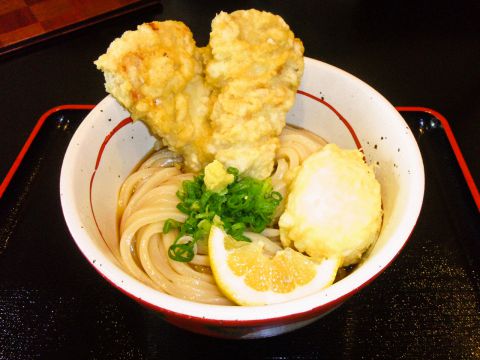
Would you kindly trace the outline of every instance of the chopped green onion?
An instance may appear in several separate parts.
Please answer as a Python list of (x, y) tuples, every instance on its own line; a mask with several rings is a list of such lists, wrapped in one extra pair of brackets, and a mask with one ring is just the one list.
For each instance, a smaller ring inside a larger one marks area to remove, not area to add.
[(170, 218), (165, 221), (163, 228), (163, 233), (166, 234), (172, 229), (176, 229), (180, 228), (181, 224), (181, 223), (175, 220)]
[[(170, 218), (164, 223), (163, 232), (167, 233), (173, 229), (178, 229), (179, 233), (175, 241), (170, 247), (168, 253), (170, 258), (177, 261), (188, 262), (192, 260), (195, 254), (194, 249), (197, 241), (207, 239), (212, 225), (222, 226), (226, 232), (238, 241), (251, 241), (243, 233), (248, 230), (258, 233), (262, 232), (272, 220), (276, 208), (282, 200), (282, 195), (273, 189), (270, 179), (260, 180), (241, 176), (238, 169), (230, 167), (226, 171), (234, 176), (234, 181), (220, 192), (214, 192), (207, 189), (204, 183), (204, 175), (201, 174), (193, 179), (184, 181), (177, 195), (180, 201), (177, 205), (177, 209), (188, 216), (183, 224)], [(185, 235), (191, 236), (192, 240), (185, 243), (178, 242)]]
[(171, 245), (168, 251), (169, 257), (174, 260), (176, 261), (183, 262), (190, 262), (193, 258), (195, 254), (194, 253), (194, 245), (192, 241), (189, 242), (185, 244), (179, 244), (175, 243)]

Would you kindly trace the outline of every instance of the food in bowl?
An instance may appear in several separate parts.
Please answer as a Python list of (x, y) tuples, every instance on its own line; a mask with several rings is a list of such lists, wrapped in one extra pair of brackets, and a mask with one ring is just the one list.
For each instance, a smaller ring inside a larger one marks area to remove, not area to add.
[(358, 263), (362, 256), (377, 238), (382, 223), (381, 194), (380, 185), (376, 179), (372, 167), (366, 164), (362, 153), (357, 150), (344, 150), (333, 144), (328, 144), (320, 151), (314, 153), (304, 160), (292, 183), (288, 197), (288, 203), (279, 221), (281, 239), (284, 246), (294, 245), (296, 249), (315, 258), (339, 258), (342, 266), (347, 266)]
[[(327, 314), (376, 279), (398, 256), (414, 228), (421, 208), (424, 190), (424, 174), (421, 155), (414, 137), (403, 118), (385, 98), (371, 87), (349, 73), (326, 63), (305, 57), (305, 72), (293, 107), (287, 115), (287, 123), (323, 137), (345, 149), (362, 148), (368, 164), (375, 164), (375, 175), (381, 186), (383, 220), (380, 235), (352, 272), (320, 291), (294, 300), (265, 306), (218, 306), (186, 300), (161, 292), (139, 281), (126, 270), (118, 250), (117, 207), (119, 190), (132, 171), (153, 148), (156, 141), (142, 121), (131, 122), (127, 111), (110, 95), (101, 101), (81, 123), (72, 138), (64, 157), (60, 180), (60, 197), (64, 216), (73, 240), (90, 265), (113, 286), (142, 305), (158, 313), (161, 318), (179, 327), (211, 336), (234, 338), (256, 338), (278, 335), (304, 326)], [(293, 151), (288, 151), (291, 162), (298, 158)], [(290, 145), (299, 144), (289, 140)]]
[(125, 180), (119, 195), (119, 251), (124, 267), (137, 279), (157, 290), (185, 299), (212, 304), (264, 305), (289, 301), (315, 293), (331, 285), (339, 267), (357, 264), (378, 236), (382, 221), (380, 185), (360, 150), (344, 150), (303, 129), (285, 126), (287, 113), (292, 106), (303, 70), (303, 46), (280, 17), (266, 12), (248, 10), (218, 14), (213, 21), (210, 42), (206, 48), (197, 48), (190, 32), (184, 24), (170, 21), (145, 24), (115, 40), (95, 64), (105, 73), (106, 88), (130, 113), (133, 119), (144, 121), (158, 138), (158, 148)]
[(153, 22), (140, 25), (136, 31), (128, 31), (112, 43), (107, 51), (95, 63), (105, 74), (107, 91), (128, 109), (133, 119), (146, 122), (153, 134), (161, 138), (163, 143), (184, 157), (185, 168), (189, 171), (198, 172), (214, 159), (239, 169), (243, 173), (256, 178), (266, 178), (272, 171), (279, 135), (285, 124), (285, 114), (292, 107), (303, 70), (303, 45), (293, 34), (281, 17), (265, 12), (250, 10), (228, 14), (221, 11), (212, 22), (212, 28), (209, 45), (201, 49), (196, 47), (192, 34), (185, 24), (175, 21)]
[[(387, 268), (401, 251), (414, 228), (421, 208), (424, 190), (424, 173), (421, 155), (414, 137), (403, 118), (385, 98), (371, 87), (347, 72), (320, 61), (305, 57), (304, 74), (293, 106), (287, 114), (287, 123), (296, 129), (303, 128), (317, 140), (319, 135), (344, 149), (362, 148), (367, 164), (374, 164), (375, 176), (381, 185), (383, 216), (382, 225), (378, 237), (352, 271), (345, 277), (338, 276), (333, 284), (315, 293), (280, 303), (258, 306), (236, 306), (214, 305), (183, 299), (158, 290), (140, 281), (127, 270), (119, 253), (117, 212), (119, 190), (126, 179), (158, 142), (142, 121), (132, 121), (128, 112), (110, 95), (101, 101), (80, 124), (70, 142), (63, 161), (60, 182), (60, 198), (65, 219), (74, 241), (92, 267), (116, 288), (142, 305), (156, 312), (168, 322), (182, 328), (212, 336), (232, 338), (256, 338), (278, 335), (304, 326), (327, 314), (369, 284)], [(299, 155), (288, 147), (308, 145), (304, 142), (296, 143), (293, 135), (285, 148), (284, 159), (279, 159), (277, 169), (299, 161)], [(217, 245), (223, 237), (216, 230), (209, 245)], [(282, 132), (281, 139), (289, 131), (288, 125)]]

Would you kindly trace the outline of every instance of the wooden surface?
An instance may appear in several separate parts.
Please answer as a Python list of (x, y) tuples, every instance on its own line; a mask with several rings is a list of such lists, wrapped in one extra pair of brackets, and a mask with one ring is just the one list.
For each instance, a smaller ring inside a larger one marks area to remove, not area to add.
[(141, 5), (147, 2), (140, 0), (0, 0), (0, 52), (8, 48), (30, 42), (34, 39), (44, 38), (48, 38), (48, 35), (79, 24), (84, 23), (102, 16), (129, 6)]

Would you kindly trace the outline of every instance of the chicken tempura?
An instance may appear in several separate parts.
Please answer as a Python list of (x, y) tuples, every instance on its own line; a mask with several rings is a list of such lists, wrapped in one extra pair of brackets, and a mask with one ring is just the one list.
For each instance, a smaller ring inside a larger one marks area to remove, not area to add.
[(210, 89), (205, 83), (203, 71), (203, 54), (205, 50), (197, 48), (191, 32), (183, 23), (174, 21), (144, 23), (134, 31), (127, 31), (119, 38), (113, 41), (106, 52), (95, 63), (105, 74), (106, 90), (116, 98), (130, 113), (134, 120), (143, 120), (153, 134), (161, 138), (165, 145), (183, 156), (189, 170), (200, 171), (213, 156), (205, 153), (206, 146), (205, 141), (212, 137), (208, 117), (211, 111)]
[(197, 49), (190, 30), (182, 23), (172, 21), (156, 22), (140, 25), (136, 31), (129, 31), (112, 43), (106, 53), (96, 61), (97, 67), (105, 73), (106, 88), (132, 115), (133, 119), (145, 121), (153, 134), (161, 138), (168, 147), (184, 157), (187, 170), (198, 172), (212, 160), (217, 159), (227, 167), (234, 166), (247, 175), (260, 179), (268, 177), (273, 170), (275, 153), (279, 142), (278, 137), (285, 124), (286, 113), (292, 106), (303, 71), (303, 46), (280, 16), (254, 10), (241, 10), (229, 14), (222, 12), (213, 19), (209, 46)]

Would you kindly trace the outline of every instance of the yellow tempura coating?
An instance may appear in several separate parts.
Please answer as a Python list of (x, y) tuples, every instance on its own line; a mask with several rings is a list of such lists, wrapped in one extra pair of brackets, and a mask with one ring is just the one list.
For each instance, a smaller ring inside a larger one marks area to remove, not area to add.
[(285, 125), (286, 114), (293, 104), (303, 71), (303, 46), (280, 16), (252, 9), (236, 11), (230, 14), (222, 12), (213, 19), (209, 45), (202, 48), (197, 47), (190, 30), (183, 22), (172, 21), (154, 22), (142, 24), (134, 31), (128, 31), (111, 43), (107, 51), (94, 64), (105, 73), (105, 88), (130, 112), (133, 119), (145, 121), (152, 133), (171, 149), (184, 157), (186, 170), (198, 172), (215, 158), (226, 165), (238, 168), (240, 172), (255, 178), (264, 179), (273, 171), (275, 153), (279, 145), (278, 137)]
[(111, 43), (106, 53), (100, 56), (95, 65), (104, 72), (106, 90), (116, 98), (130, 113), (133, 119), (145, 121), (152, 133), (160, 137), (169, 148), (183, 155), (189, 170), (199, 171), (214, 158), (206, 150), (206, 142), (210, 138), (212, 130), (208, 122), (208, 117), (211, 110), (210, 89), (204, 79), (203, 59), (206, 48), (197, 48), (191, 32), (184, 23), (176, 21), (149, 22), (138, 26), (137, 31), (128, 31)]
[(230, 184), (234, 181), (234, 175), (228, 173), (222, 163), (216, 160), (215, 160), (209, 164), (205, 167), (204, 174), (204, 182), (208, 190), (216, 192), (220, 191), (226, 188)]
[(303, 56), (303, 43), (293, 33), (281, 17), (267, 12), (252, 9), (236, 11), (230, 14), (221, 11), (212, 22), (212, 28), (209, 45), (212, 56), (206, 63), (206, 81), (212, 88), (214, 101), (210, 119), (214, 130), (209, 150), (215, 154), (215, 158), (228, 166), (233, 166), (249, 176), (263, 180), (270, 175), (273, 169), (275, 153), (279, 145), (278, 137), (286, 123), (286, 114), (293, 105), (304, 67)]
[(328, 144), (321, 150), (313, 154), (305, 160), (291, 186), (285, 211), (280, 218), (279, 223), (281, 238), (283, 245), (288, 246), (293, 245), (298, 250), (316, 258), (330, 257), (334, 256), (343, 258), (342, 267), (357, 263), (363, 254), (377, 238), (382, 222), (381, 193), (380, 185), (375, 177), (373, 169), (364, 162), (362, 153), (357, 150), (348, 150), (340, 149), (336, 144)]

